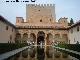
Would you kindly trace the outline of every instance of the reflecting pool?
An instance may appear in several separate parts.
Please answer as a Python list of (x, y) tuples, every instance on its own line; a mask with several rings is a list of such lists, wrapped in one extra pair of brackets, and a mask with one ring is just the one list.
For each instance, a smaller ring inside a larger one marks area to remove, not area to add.
[(53, 46), (28, 46), (28, 48), (21, 52), (17, 54), (16, 55), (9, 58), (6, 60), (72, 60), (72, 59), (68, 54), (60, 52), (52, 47)]

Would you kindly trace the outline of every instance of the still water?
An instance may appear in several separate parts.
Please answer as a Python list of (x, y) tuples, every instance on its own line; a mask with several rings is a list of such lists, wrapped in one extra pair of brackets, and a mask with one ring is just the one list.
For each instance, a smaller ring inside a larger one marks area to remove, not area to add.
[(51, 46), (29, 46), (28, 48), (23, 51), (19, 53), (14, 56), (13, 56), (6, 60), (72, 60), (72, 58), (68, 55), (64, 53), (62, 53), (58, 51)]

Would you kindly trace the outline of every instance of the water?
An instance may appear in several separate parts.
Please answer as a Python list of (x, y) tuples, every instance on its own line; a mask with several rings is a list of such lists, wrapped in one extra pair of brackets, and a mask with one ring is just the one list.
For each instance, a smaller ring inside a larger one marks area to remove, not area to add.
[(51, 46), (28, 46), (30, 47), (25, 50), (19, 53), (14, 56), (13, 56), (6, 60), (72, 60), (72, 58), (68, 55), (64, 53), (62, 53), (58, 51)]

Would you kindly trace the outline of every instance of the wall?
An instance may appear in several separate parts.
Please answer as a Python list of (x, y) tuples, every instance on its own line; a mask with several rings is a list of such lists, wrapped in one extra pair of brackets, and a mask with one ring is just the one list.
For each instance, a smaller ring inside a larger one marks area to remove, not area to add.
[[(14, 42), (15, 38), (15, 29), (11, 26), (10, 25), (5, 23), (5, 22), (0, 21), (0, 43), (7, 43), (11, 41), (12, 42)], [(6, 26), (8, 26), (8, 30), (6, 30)], [(12, 32), (12, 30), (13, 30), (13, 31)], [(10, 37), (11, 36), (13, 37)]]
[(26, 17), (29, 22), (32, 23), (38, 22), (39, 23), (41, 19), (43, 23), (45, 23), (49, 22), (47, 23), (51, 22), (55, 22), (56, 18), (55, 13), (55, 5), (47, 5), (49, 4), (45, 5), (39, 5), (31, 4), (26, 6), (26, 11), (27, 17)]
[[(79, 26), (75, 26), (75, 27), (69, 29), (68, 35), (69, 41), (70, 39), (70, 44), (76, 44), (77, 42), (78, 40), (80, 44), (80, 25), (79, 27), (79, 31), (77, 31), (77, 27)], [(70, 31), (74, 30), (73, 31), (73, 32)]]
[[(58, 42), (68, 43), (68, 36), (66, 36), (67, 38), (66, 39), (64, 39), (65, 37), (63, 38), (63, 36), (65, 34), (65, 35), (69, 35), (67, 34), (68, 32), (67, 30), (53, 30), (53, 29), (18, 29), (17, 33), (20, 33), (21, 34), (21, 38), (23, 38), (23, 35), (24, 33), (28, 34), (28, 38), (30, 38), (30, 34), (33, 33), (36, 36), (36, 39), (37, 39), (37, 34), (38, 34), (38, 32), (43, 31), (45, 33), (45, 39), (47, 41), (47, 34), (51, 34), (52, 36), (50, 36), (51, 37), (51, 39), (49, 39), (49, 37), (48, 38), (49, 40), (51, 40), (53, 42), (57, 41)], [(60, 38), (56, 40), (55, 38), (55, 34), (59, 34), (60, 35)], [(22, 39), (23, 40), (23, 39)], [(27, 39), (26, 40), (27, 40)], [(52, 39), (52, 40), (51, 40)]]

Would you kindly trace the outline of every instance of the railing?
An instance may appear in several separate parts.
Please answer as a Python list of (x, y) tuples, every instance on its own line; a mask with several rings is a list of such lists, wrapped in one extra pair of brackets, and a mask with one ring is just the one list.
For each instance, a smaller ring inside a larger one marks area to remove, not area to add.
[(80, 44), (60, 44), (56, 45), (53, 47), (60, 51), (68, 54), (74, 57), (79, 59), (80, 60)]

